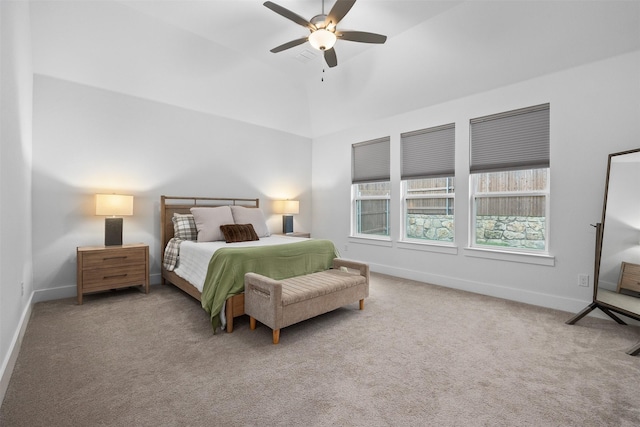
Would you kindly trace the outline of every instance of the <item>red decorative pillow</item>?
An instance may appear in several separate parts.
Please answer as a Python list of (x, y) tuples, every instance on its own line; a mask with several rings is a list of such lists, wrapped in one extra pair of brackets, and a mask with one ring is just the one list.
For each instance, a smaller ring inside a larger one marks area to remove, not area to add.
[(253, 241), (260, 240), (252, 224), (228, 224), (226, 225), (221, 225), (220, 228), (224, 236), (226, 243), (230, 243), (248, 241)]

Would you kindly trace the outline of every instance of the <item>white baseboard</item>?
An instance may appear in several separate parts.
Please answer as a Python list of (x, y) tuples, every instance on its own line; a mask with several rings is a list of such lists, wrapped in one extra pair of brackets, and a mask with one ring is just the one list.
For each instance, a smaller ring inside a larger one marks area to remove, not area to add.
[[(493, 284), (455, 278), (450, 276), (438, 275), (412, 270), (396, 268), (391, 266), (378, 264), (370, 264), (371, 271), (403, 278), (484, 295), (520, 302), (533, 305), (565, 311), (569, 313), (578, 313), (592, 302), (542, 293), (519, 289), (510, 288)], [(597, 317), (601, 317), (598, 313), (594, 313)], [(569, 314), (567, 320), (572, 316)]]
[(32, 312), (34, 293), (32, 292), (26, 305), (19, 322), (18, 327), (15, 332), (5, 359), (0, 367), (0, 404), (3, 402), (9, 383), (12, 374), (16, 363), (24, 335)]
[(34, 303), (38, 303), (41, 302), (73, 297), (77, 296), (77, 288), (74, 284), (69, 286), (65, 286), (34, 291)]
[[(74, 285), (64, 286), (53, 288), (44, 289), (35, 291), (34, 303), (53, 300), (75, 297), (77, 296), (77, 287), (74, 283)], [(155, 274), (150, 274), (150, 283), (152, 286), (161, 283), (161, 277), (160, 273)]]

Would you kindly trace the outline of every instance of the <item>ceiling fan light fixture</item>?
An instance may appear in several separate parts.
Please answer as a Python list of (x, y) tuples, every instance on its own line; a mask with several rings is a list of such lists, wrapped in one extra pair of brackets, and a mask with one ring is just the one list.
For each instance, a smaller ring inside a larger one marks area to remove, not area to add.
[(337, 39), (336, 34), (332, 32), (322, 28), (311, 33), (308, 38), (309, 43), (316, 49), (323, 51), (331, 49), (335, 44)]

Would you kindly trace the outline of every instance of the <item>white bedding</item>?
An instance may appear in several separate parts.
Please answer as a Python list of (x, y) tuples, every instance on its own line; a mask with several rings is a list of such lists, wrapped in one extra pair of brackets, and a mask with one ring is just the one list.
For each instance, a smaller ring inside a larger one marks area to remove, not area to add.
[(309, 239), (278, 235), (272, 235), (268, 237), (263, 237), (256, 241), (252, 241), (232, 243), (226, 243), (225, 241), (205, 242), (185, 241), (180, 244), (179, 256), (177, 266), (174, 271), (177, 275), (189, 282), (202, 292), (205, 278), (207, 273), (209, 262), (215, 251), (220, 248), (230, 247), (234, 248), (239, 247), (250, 247), (292, 243)]

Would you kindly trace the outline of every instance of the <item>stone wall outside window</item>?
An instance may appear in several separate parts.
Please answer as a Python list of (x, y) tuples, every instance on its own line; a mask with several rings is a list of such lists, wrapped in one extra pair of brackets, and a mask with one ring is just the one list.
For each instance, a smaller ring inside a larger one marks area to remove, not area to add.
[[(546, 217), (496, 216), (478, 216), (476, 223), (476, 243), (481, 245), (539, 250), (545, 250), (545, 238)], [(431, 215), (409, 214), (407, 218), (407, 238), (445, 242), (453, 242), (454, 232), (454, 220), (453, 215)]]

